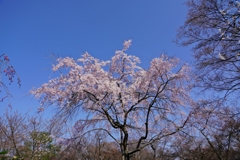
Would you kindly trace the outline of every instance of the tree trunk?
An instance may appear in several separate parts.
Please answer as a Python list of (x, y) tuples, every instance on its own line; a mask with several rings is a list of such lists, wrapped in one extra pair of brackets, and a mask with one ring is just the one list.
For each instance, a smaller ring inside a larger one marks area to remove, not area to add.
[(122, 160), (130, 160), (130, 155), (128, 154), (123, 154), (122, 156)]

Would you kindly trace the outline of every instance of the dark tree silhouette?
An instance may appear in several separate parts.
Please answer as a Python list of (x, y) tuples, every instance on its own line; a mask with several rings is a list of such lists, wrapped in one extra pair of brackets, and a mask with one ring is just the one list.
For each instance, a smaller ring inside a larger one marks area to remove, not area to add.
[(203, 87), (205, 89), (211, 89), (218, 92), (224, 92), (224, 97), (235, 91), (239, 91), (240, 87), (240, 17), (240, 1), (224, 0), (188, 0), (186, 3), (189, 9), (188, 13), (187, 18), (183, 26), (179, 29), (178, 36), (179, 44), (185, 46), (189, 46), (189, 45), (193, 47), (196, 69), (197, 68), (198, 86)]

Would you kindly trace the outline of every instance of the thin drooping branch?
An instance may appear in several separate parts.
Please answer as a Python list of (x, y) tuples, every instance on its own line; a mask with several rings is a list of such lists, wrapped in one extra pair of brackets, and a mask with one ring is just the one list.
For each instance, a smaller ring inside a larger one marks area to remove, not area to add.
[[(55, 104), (60, 107), (61, 114), (58, 116), (68, 116), (71, 114), (76, 114), (79, 109), (84, 115), (81, 121), (78, 131), (82, 133), (86, 132), (86, 134), (96, 129), (103, 130), (113, 139), (118, 142), (123, 158), (128, 159), (130, 155), (139, 151), (145, 147), (150, 146), (153, 141), (157, 141), (160, 136), (165, 137), (170, 136), (178, 132), (177, 127), (182, 122), (183, 116), (181, 116), (184, 108), (188, 107), (190, 100), (189, 94), (191, 81), (189, 67), (185, 65), (178, 67), (179, 63), (179, 59), (175, 58), (168, 58), (165, 54), (152, 60), (148, 69), (144, 69), (139, 66), (140, 60), (137, 56), (127, 55), (125, 52), (131, 44), (131, 40), (124, 42), (124, 49), (117, 51), (110, 61), (101, 61), (86, 53), (76, 61), (69, 57), (58, 59), (58, 64), (53, 66), (53, 70), (57, 71), (64, 67), (69, 69), (66, 73), (62, 72), (60, 78), (52, 78), (49, 82), (44, 84), (39, 88), (30, 92), (40, 99), (41, 104)], [(166, 134), (165, 127), (156, 127), (157, 120), (160, 125), (170, 125), (169, 131)], [(130, 142), (136, 145), (131, 152)], [(171, 119), (174, 115), (177, 118), (167, 122), (167, 119)], [(151, 140), (156, 134), (158, 138)], [(160, 115), (164, 112), (164, 116)], [(114, 133), (119, 132), (119, 134)]]

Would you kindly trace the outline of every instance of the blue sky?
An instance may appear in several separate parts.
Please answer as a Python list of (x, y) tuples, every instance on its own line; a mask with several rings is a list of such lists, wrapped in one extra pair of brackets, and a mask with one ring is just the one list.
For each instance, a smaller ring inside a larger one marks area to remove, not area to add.
[[(15, 82), (9, 88), (15, 99), (10, 99), (13, 108), (23, 112), (30, 110), (35, 112), (39, 105), (38, 101), (28, 94), (30, 89), (34, 87), (39, 87), (51, 78), (51, 64), (55, 61), (49, 57), (52, 53), (61, 57), (70, 56), (77, 59), (82, 54), (87, 51), (93, 56), (103, 60), (108, 60), (113, 56), (115, 51), (122, 48), (122, 44), (124, 40), (133, 39), (132, 45), (127, 53), (140, 57), (143, 67), (147, 67), (151, 60), (163, 53), (180, 58), (183, 62), (190, 61), (190, 49), (177, 46), (173, 41), (176, 37), (176, 31), (184, 22), (187, 12), (187, 8), (184, 4), (184, 0), (154, 0), (150, 1), (142, 0), (80, 0), (43, 0), (39, 1), (31, 0), (0, 0), (0, 54), (7, 54), (21, 79), (22, 83), (20, 90)], [(4, 103), (0, 103), (0, 113), (4, 111), (7, 107), (8, 100)]]

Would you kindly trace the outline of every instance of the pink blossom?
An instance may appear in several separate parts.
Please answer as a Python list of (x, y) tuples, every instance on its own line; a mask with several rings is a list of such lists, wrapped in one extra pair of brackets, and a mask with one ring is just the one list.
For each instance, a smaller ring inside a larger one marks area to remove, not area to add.
[(124, 41), (123, 46), (124, 46), (124, 50), (126, 50), (130, 47), (132, 40), (130, 38), (128, 41)]
[[(152, 60), (148, 69), (143, 69), (140, 65), (140, 59), (135, 56), (126, 54), (124, 51), (130, 46), (132, 40), (124, 41), (124, 49), (115, 52), (115, 55), (108, 61), (102, 61), (93, 57), (88, 53), (83, 54), (81, 58), (76, 61), (69, 57), (63, 58), (58, 60), (58, 64), (53, 66), (53, 70), (57, 71), (63, 68), (67, 68), (67, 72), (63, 72), (59, 77), (51, 79), (49, 82), (44, 84), (40, 87), (31, 91), (34, 96), (40, 100), (41, 104), (45, 105), (54, 104), (58, 106), (61, 112), (67, 113), (75, 113), (78, 109), (91, 115), (91, 119), (86, 118), (85, 122), (90, 125), (106, 128), (110, 132), (116, 132), (116, 128), (123, 130), (122, 125), (126, 127), (124, 131), (127, 130), (134, 136), (148, 130), (150, 137), (162, 133), (175, 132), (177, 125), (180, 125), (184, 118), (184, 108), (187, 107), (190, 101), (189, 92), (189, 67), (186, 65), (178, 68), (179, 59), (175, 58), (168, 58), (165, 54)], [(149, 128), (145, 128), (146, 120), (147, 116)], [(170, 122), (175, 114), (174, 123)], [(155, 127), (157, 121), (157, 125), (162, 127)]]

